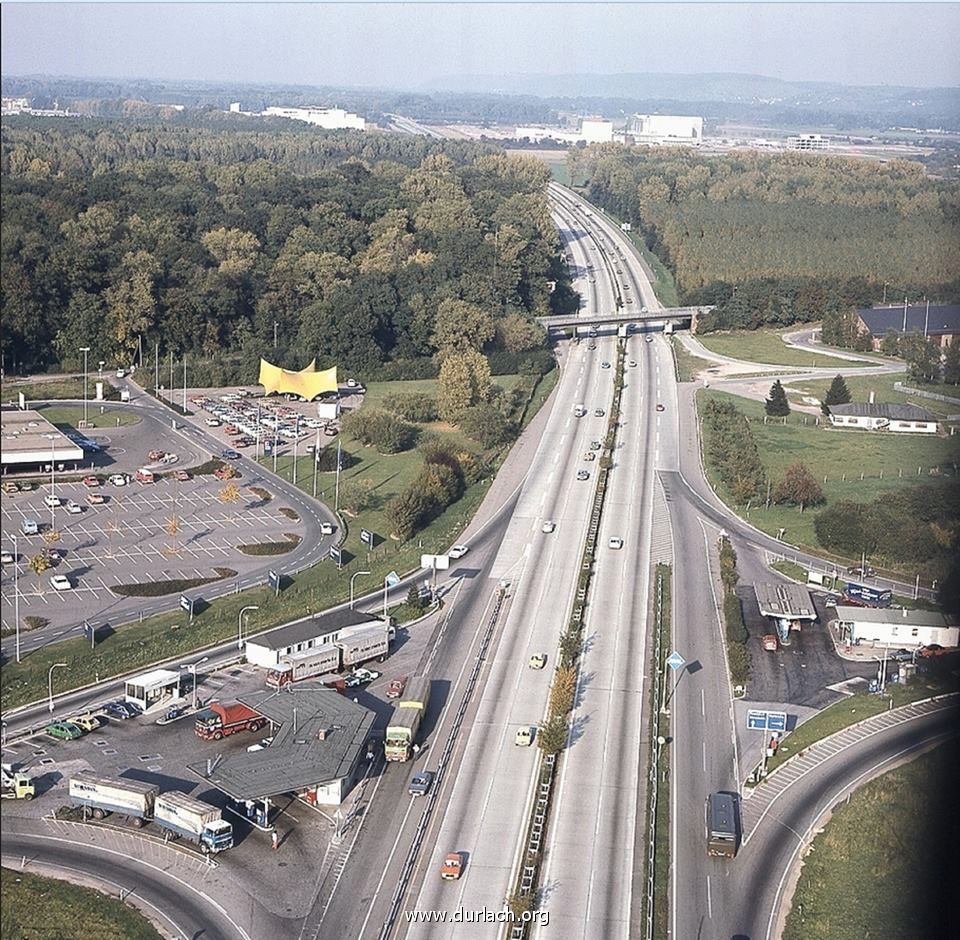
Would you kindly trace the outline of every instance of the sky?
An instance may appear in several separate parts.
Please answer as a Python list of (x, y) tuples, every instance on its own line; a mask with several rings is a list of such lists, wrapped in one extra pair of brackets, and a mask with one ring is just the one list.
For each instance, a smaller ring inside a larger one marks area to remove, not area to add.
[(833, 81), (853, 85), (960, 86), (960, 3), (710, 3), (300, 3), (81, 3), (3, 2), (0, 12), (3, 75), (49, 75), (426, 89), (445, 76), (479, 74), (661, 73), (740, 72), (793, 80)]

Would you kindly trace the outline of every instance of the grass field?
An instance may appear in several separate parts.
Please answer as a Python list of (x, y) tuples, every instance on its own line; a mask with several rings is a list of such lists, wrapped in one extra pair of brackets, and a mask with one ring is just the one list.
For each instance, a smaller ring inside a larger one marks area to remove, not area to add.
[(115, 940), (160, 940), (161, 936), (145, 917), (129, 905), (92, 889), (3, 867), (0, 871), (0, 936), (5, 940)]
[[(960, 443), (954, 438), (925, 437), (922, 441), (913, 436), (827, 429), (811, 425), (809, 416), (792, 414), (785, 423), (763, 423), (763, 404), (712, 390), (699, 390), (698, 396), (729, 399), (752, 420), (751, 426), (765, 468), (774, 488), (789, 466), (798, 462), (804, 463), (821, 484), (827, 503), (843, 499), (867, 503), (884, 494), (904, 487), (935, 482), (950, 486), (956, 479), (955, 463), (960, 465)], [(761, 503), (743, 513), (750, 522), (767, 533), (775, 535), (780, 528), (785, 528), (784, 540), (792, 545), (814, 547), (818, 545), (814, 529), (815, 510), (800, 512), (798, 508), (772, 505), (766, 510)], [(708, 474), (713, 485), (729, 505), (735, 505), (713, 470), (708, 467)], [(941, 468), (938, 476), (930, 476), (930, 468)]]
[[(15, 399), (21, 391), (27, 401), (38, 400), (69, 399), (82, 400), (84, 396), (84, 384), (82, 376), (66, 376), (49, 379), (39, 375), (23, 382), (6, 381), (0, 387), (0, 396), (4, 400)], [(119, 400), (119, 391), (108, 382), (103, 380), (103, 392), (106, 400)], [(91, 375), (87, 382), (87, 395), (92, 407), (97, 378)]]
[(870, 365), (871, 363), (860, 361), (855, 362), (804, 351), (787, 345), (781, 340), (782, 333), (766, 330), (697, 334), (697, 340), (714, 353), (743, 361), (792, 366), (830, 368), (842, 373)]
[(713, 364), (709, 361), (701, 358), (690, 353), (675, 335), (671, 340), (671, 345), (673, 350), (677, 377), (678, 381), (685, 382), (693, 380)]
[(784, 940), (861, 940), (881, 937), (886, 940), (957, 937), (960, 923), (952, 894), (960, 880), (956, 840), (960, 827), (960, 811), (951, 785), (956, 779), (960, 748), (956, 738), (866, 784), (836, 809), (806, 855), (783, 936)]
[[(899, 381), (912, 386), (904, 373), (860, 376), (844, 374), (842, 368), (838, 374), (843, 374), (853, 402), (867, 402), (872, 391), (878, 403), (901, 403), (917, 405), (937, 415), (944, 416), (960, 412), (960, 389), (941, 386), (932, 386), (928, 389), (933, 393), (956, 397), (956, 403), (945, 402), (906, 393), (895, 389), (894, 384)], [(797, 402), (802, 394), (823, 400), (832, 380), (808, 380), (783, 383), (789, 398)]]
[[(52, 405), (39, 407), (38, 412), (60, 430), (75, 430), (83, 419), (83, 407), (70, 405)], [(95, 403), (89, 402), (87, 412), (87, 420), (94, 428), (108, 428), (131, 425), (140, 421), (140, 417), (131, 412), (117, 409), (113, 409), (107, 413), (101, 414)]]

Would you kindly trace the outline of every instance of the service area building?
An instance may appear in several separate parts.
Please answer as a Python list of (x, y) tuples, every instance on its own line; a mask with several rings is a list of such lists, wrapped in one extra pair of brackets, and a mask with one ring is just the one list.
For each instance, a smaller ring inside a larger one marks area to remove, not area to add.
[(889, 608), (884, 609), (837, 605), (836, 614), (841, 638), (852, 645), (872, 645), (880, 647), (911, 648), (935, 644), (945, 647), (956, 647), (960, 641), (960, 628), (953, 619), (938, 612)]
[(0, 450), (0, 464), (5, 472), (11, 471), (48, 472), (52, 461), (57, 471), (78, 470), (84, 458), (84, 450), (68, 438), (37, 411), (4, 408), (0, 414), (0, 430), (3, 440), (3, 446)]
[(341, 639), (341, 632), (357, 627), (381, 625), (386, 632), (387, 627), (382, 620), (370, 614), (350, 609), (342, 609), (320, 616), (311, 617), (272, 630), (246, 641), (245, 650), (247, 659), (250, 663), (269, 669), (276, 667), (284, 656), (303, 652), (337, 642)]
[(780, 583), (756, 583), (754, 589), (760, 614), (772, 620), (781, 643), (785, 646), (790, 644), (790, 630), (801, 630), (804, 624), (813, 623), (818, 617), (809, 591), (801, 585)]
[(166, 701), (170, 701), (180, 697), (180, 673), (162, 669), (157, 669), (150, 672), (133, 677), (125, 682), (125, 700), (137, 704), (145, 711)]
[(239, 696), (241, 702), (265, 716), (277, 729), (271, 744), (261, 750), (236, 754), (220, 759), (187, 765), (190, 771), (237, 802), (258, 801), (269, 802), (273, 797), (293, 792), (312, 804), (339, 805), (366, 770), (374, 755), (368, 748), (376, 713), (337, 692), (309, 682), (296, 686), (288, 686), (277, 692), (266, 690)]

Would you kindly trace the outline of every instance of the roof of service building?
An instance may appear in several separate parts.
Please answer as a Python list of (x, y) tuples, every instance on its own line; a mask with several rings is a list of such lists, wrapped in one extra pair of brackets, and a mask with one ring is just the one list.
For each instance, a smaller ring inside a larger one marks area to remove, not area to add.
[(345, 628), (362, 624), (382, 622), (380, 619), (368, 613), (345, 608), (283, 626), (247, 640), (248, 644), (259, 646), (274, 650), (283, 649)]
[(240, 800), (255, 800), (331, 782), (348, 776), (359, 756), (364, 753), (375, 717), (374, 712), (333, 690), (308, 682), (277, 691), (263, 690), (239, 696), (239, 700), (280, 726), (270, 746), (255, 752), (244, 752), (213, 762), (208, 773), (208, 761), (188, 765), (189, 770), (231, 797)]
[(858, 311), (858, 315), (873, 336), (878, 338), (891, 331), (895, 332), (924, 333), (931, 336), (948, 335), (960, 333), (960, 305), (931, 305), (929, 308), (925, 303), (907, 306), (906, 325), (904, 329), (904, 305), (862, 309)]
[(810, 593), (807, 589), (798, 584), (756, 583), (754, 587), (759, 609), (763, 616), (801, 620), (816, 620), (817, 614)]
[(127, 685), (141, 686), (145, 688), (152, 688), (166, 685), (174, 683), (179, 683), (181, 673), (163, 669), (157, 669), (150, 672), (131, 677), (126, 680)]
[(836, 616), (838, 620), (846, 622), (897, 624), (913, 627), (948, 627), (957, 625), (957, 619), (938, 612), (912, 609), (890, 608), (871, 608), (838, 604), (836, 608)]
[(829, 405), (830, 413), (835, 415), (886, 418), (895, 420), (929, 422), (937, 422), (937, 417), (921, 407), (910, 404), (859, 402), (852, 402), (847, 404)]

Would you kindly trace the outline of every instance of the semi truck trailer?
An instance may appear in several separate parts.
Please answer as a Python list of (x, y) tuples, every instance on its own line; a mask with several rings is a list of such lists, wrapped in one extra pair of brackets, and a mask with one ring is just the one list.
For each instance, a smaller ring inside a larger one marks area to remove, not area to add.
[(69, 779), (69, 796), (74, 806), (89, 808), (96, 819), (101, 819), (112, 813), (128, 816), (135, 827), (141, 827), (153, 817), (154, 802), (159, 792), (159, 785), (135, 780), (104, 778), (88, 772), (80, 772)]
[(269, 670), (266, 680), (267, 687), (279, 689), (291, 683), (324, 675), (338, 670), (340, 666), (341, 648), (334, 644), (325, 644), (313, 649), (285, 655), (281, 657), (277, 666)]
[(414, 677), (409, 680), (404, 693), (387, 727), (384, 747), (386, 761), (406, 761), (410, 759), (417, 735), (428, 705), (431, 683), (428, 677)]
[(154, 823), (176, 836), (182, 836), (198, 845), (205, 854), (215, 854), (234, 847), (232, 823), (223, 819), (220, 809), (181, 793), (174, 791), (156, 797), (154, 805)]

